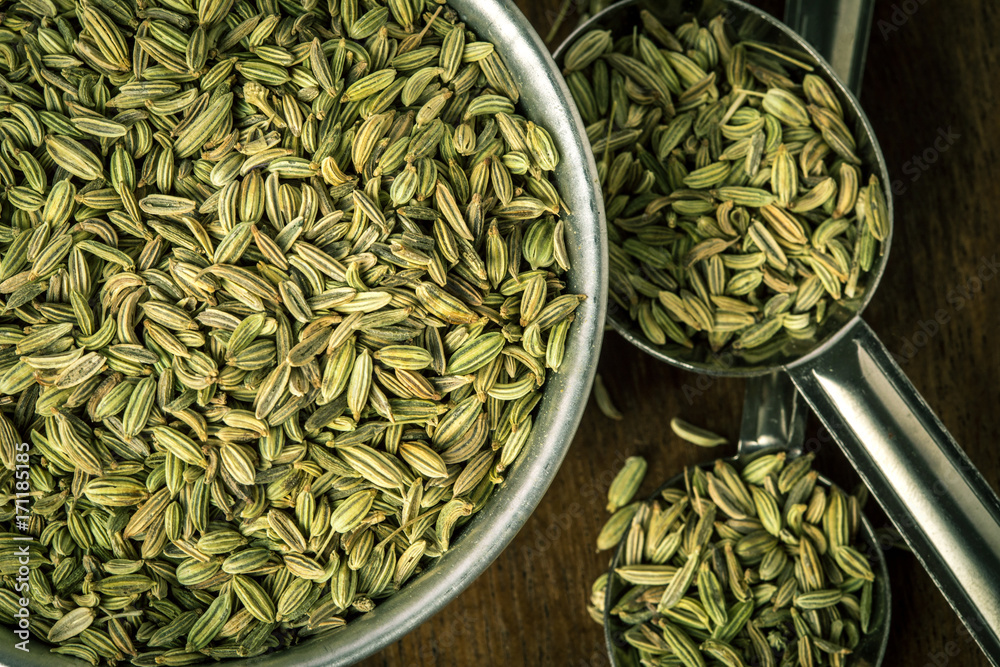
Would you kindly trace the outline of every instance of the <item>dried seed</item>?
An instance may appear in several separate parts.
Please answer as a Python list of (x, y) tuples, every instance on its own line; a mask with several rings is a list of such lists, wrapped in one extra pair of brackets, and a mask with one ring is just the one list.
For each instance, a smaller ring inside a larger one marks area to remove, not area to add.
[(729, 442), (723, 437), (701, 428), (692, 425), (678, 418), (671, 419), (671, 428), (674, 433), (686, 441), (702, 447), (714, 447)]
[(601, 375), (597, 374), (594, 380), (593, 393), (595, 401), (602, 413), (606, 416), (615, 420), (619, 420), (623, 419), (623, 415), (614, 404), (603, 382)]

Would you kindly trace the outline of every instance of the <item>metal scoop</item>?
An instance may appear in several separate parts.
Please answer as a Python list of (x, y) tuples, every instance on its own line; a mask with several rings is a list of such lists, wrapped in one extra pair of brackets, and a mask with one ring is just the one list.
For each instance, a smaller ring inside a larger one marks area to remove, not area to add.
[[(738, 470), (760, 455), (782, 450), (786, 452), (789, 460), (802, 455), (807, 407), (786, 374), (774, 374), (752, 379), (748, 384), (737, 455), (724, 459)], [(875, 576), (869, 630), (850, 654), (850, 664), (868, 667), (876, 667), (882, 663), (888, 642), (891, 612), (891, 589), (885, 557), (872, 527), (866, 516), (862, 513), (857, 546), (868, 559)], [(604, 628), (607, 647), (612, 665), (622, 667), (635, 663), (623, 634), (628, 628), (611, 611), (630, 586), (614, 573), (624, 557), (625, 543), (624, 538), (615, 553), (608, 571), (608, 581), (605, 593)], [(659, 498), (662, 490), (673, 487), (684, 488), (686, 475), (682, 472), (663, 484), (649, 500)], [(832, 482), (821, 474), (817, 482), (828, 488)], [(714, 465), (713, 461), (700, 465), (707, 471)]]
[[(873, 295), (883, 273), (892, 231), (867, 278), (867, 289), (857, 298), (830, 315), (812, 341), (785, 340), (741, 356), (730, 354), (714, 356), (705, 349), (650, 345), (626, 315), (609, 305), (609, 322), (626, 339), (658, 359), (692, 371), (721, 376), (765, 377), (786, 373), (838, 442), (913, 551), (994, 665), (1000, 665), (1000, 506), (999, 499), (897, 365), (871, 329), (859, 316)], [(739, 0), (625, 0), (592, 17), (556, 50), (557, 63), (580, 34), (599, 27), (630, 35), (641, 8), (647, 8), (669, 27), (696, 16), (707, 19), (722, 11), (755, 39), (791, 49), (815, 62), (817, 72), (834, 87), (857, 139), (860, 158), (888, 184), (890, 179), (874, 133), (858, 102), (831, 67), (807, 41), (776, 19)], [(871, 4), (862, 0), (822, 1), (797, 0), (789, 3), (792, 15), (802, 19), (806, 29), (833, 34), (856, 35), (863, 16), (870, 17)], [(841, 71), (856, 85), (862, 71), (856, 59), (848, 56), (864, 50), (835, 37), (826, 41), (840, 51), (833, 54), (844, 66)], [(824, 21), (822, 11), (835, 7), (839, 15)], [(893, 208), (890, 189), (885, 188), (890, 220)]]

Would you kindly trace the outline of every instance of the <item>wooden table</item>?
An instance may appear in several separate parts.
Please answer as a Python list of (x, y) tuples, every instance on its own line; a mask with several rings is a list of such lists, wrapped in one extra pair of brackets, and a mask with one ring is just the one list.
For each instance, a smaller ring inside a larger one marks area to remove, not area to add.
[[(1000, 485), (998, 430), (1000, 347), (994, 339), (1000, 328), (1000, 121), (997, 114), (1000, 101), (1000, 6), (992, 0), (879, 0), (861, 99), (881, 142), (895, 185), (896, 220), (891, 262), (865, 318), (902, 362), (906, 373), (994, 488)], [(685, 466), (733, 451), (696, 449), (671, 435), (668, 422), (675, 415), (737, 439), (745, 383), (739, 380), (709, 380), (653, 361), (612, 333), (605, 338), (600, 371), (626, 419), (612, 422), (590, 404), (564, 465), (538, 509), (499, 559), (464, 593), (416, 631), (362, 664), (404, 666), (566, 665), (571, 667), (607, 664), (602, 631), (584, 611), (591, 581), (607, 566), (609, 553), (594, 553), (594, 540), (605, 519), (604, 495), (613, 474), (628, 455), (644, 455), (651, 464), (643, 494)], [(893, 592), (892, 623), (886, 667), (985, 667), (989, 664), (912, 554), (899, 548), (887, 552)], [(847, 489), (859, 481), (835, 444), (828, 440), (819, 450), (819, 466)], [(560, 0), (518, 0), (541, 34), (547, 33)], [(891, 525), (873, 502), (867, 511), (875, 527)], [(781, 0), (756, 3), (781, 16)], [(812, 419), (806, 437), (823, 437), (819, 423)]]

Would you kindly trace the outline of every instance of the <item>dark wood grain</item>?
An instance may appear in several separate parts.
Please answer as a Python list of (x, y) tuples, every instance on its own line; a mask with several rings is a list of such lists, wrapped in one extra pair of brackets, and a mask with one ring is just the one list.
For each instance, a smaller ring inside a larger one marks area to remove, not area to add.
[[(878, 2), (861, 100), (876, 130), (896, 184), (896, 215), (891, 262), (866, 318), (891, 351), (904, 360), (904, 370), (993, 487), (1000, 486), (1000, 449), (998, 442), (1000, 293), (1000, 123), (997, 116), (1000, 88), (1000, 4), (992, 0), (887, 0)], [(606, 665), (602, 630), (584, 612), (590, 584), (606, 565), (609, 555), (595, 553), (593, 543), (605, 518), (603, 498), (613, 472), (628, 455), (639, 454), (650, 460), (649, 489), (687, 465), (722, 454), (686, 445), (670, 434), (668, 420), (677, 414), (736, 439), (741, 414), (743, 382), (735, 380), (706, 380), (650, 360), (611, 333), (605, 340), (600, 369), (626, 419), (612, 422), (590, 405), (565, 463), (543, 501), (513, 543), (472, 586), (422, 627), (362, 664), (371, 666)], [(892, 626), (886, 667), (986, 667), (988, 663), (912, 554), (897, 548), (887, 553), (893, 587)], [(818, 464), (848, 489), (858, 481), (835, 444), (822, 445)], [(547, 33), (560, 0), (520, 0), (519, 4), (542, 35)], [(876, 527), (890, 524), (872, 503), (868, 512)], [(781, 2), (759, 3), (780, 16)], [(810, 436), (820, 437), (817, 423), (810, 423)]]

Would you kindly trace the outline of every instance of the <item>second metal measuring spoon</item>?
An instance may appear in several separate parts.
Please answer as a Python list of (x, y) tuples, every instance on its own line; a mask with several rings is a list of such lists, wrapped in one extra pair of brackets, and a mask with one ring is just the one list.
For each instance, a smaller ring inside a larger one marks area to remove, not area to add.
[[(722, 459), (739, 471), (760, 455), (784, 451), (790, 460), (802, 455), (807, 407), (786, 375), (772, 375), (753, 379), (748, 383), (746, 401), (737, 456)], [(884, 555), (871, 525), (862, 512), (858, 533), (858, 546), (866, 557), (875, 576), (872, 594), (871, 618), (867, 634), (862, 635), (859, 644), (850, 652), (850, 664), (868, 667), (877, 667), (883, 660), (887, 646), (891, 611), (891, 589)], [(604, 622), (605, 636), (611, 664), (620, 667), (633, 664), (628, 645), (622, 636), (626, 628), (611, 611), (629, 586), (614, 573), (624, 557), (625, 542), (623, 538), (610, 565), (605, 593)], [(662, 485), (650, 500), (658, 498), (663, 489), (685, 486), (685, 473), (680, 473)], [(831, 486), (830, 480), (820, 474), (817, 482), (827, 488)], [(712, 467), (714, 461), (700, 465), (707, 470)]]

